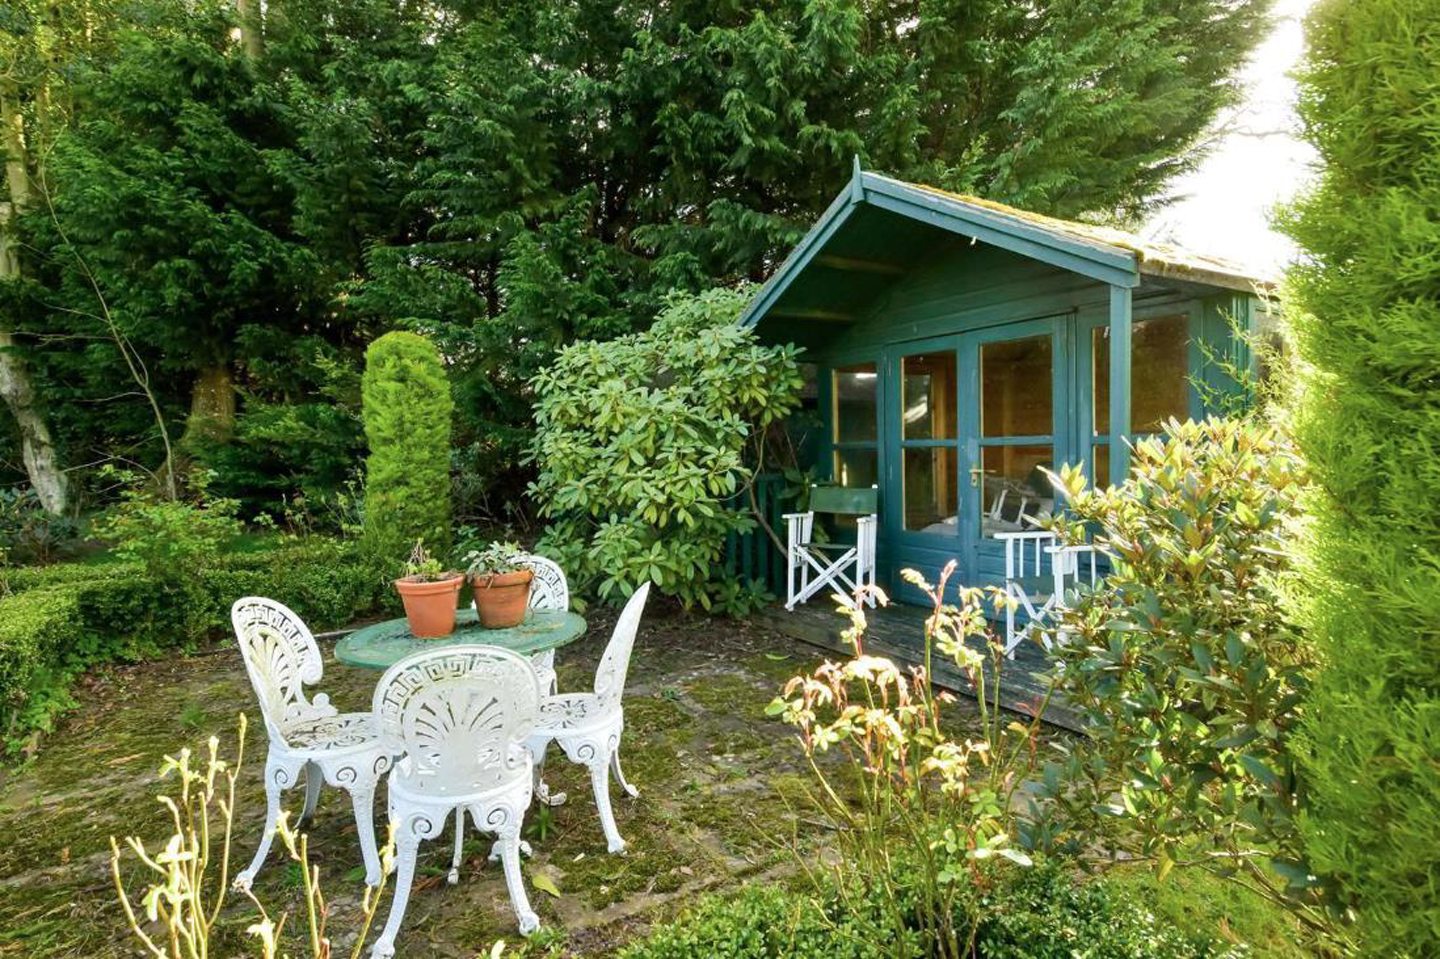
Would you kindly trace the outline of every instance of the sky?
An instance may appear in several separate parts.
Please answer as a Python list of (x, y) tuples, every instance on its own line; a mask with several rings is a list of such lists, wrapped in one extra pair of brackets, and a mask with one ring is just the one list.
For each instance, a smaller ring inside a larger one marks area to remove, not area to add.
[(1269, 216), (1275, 205), (1290, 198), (1311, 174), (1314, 151), (1299, 138), (1294, 108), (1297, 87), (1287, 74), (1297, 65), (1303, 51), (1302, 19), (1314, 0), (1278, 0), (1273, 11), (1275, 23), (1239, 76), (1247, 88), (1243, 102), (1216, 122), (1216, 138), (1210, 153), (1194, 171), (1175, 180), (1170, 189), (1174, 201), (1157, 211), (1143, 224), (1140, 232), (1149, 239), (1170, 241), (1197, 252), (1223, 257), (1268, 274), (1278, 274), (1296, 252), (1289, 240), (1270, 229)]

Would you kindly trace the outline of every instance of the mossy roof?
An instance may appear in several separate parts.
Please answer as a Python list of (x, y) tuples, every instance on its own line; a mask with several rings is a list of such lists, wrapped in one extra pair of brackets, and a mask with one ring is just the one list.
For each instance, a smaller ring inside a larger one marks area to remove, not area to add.
[(850, 182), (760, 290), (740, 320), (745, 325), (754, 325), (775, 309), (792, 318), (806, 313), (832, 322), (841, 316), (831, 303), (855, 304), (873, 297), (933, 247), (937, 232), (966, 237), (1105, 283), (1123, 287), (1137, 287), (1148, 277), (1219, 289), (1255, 292), (1270, 288), (1274, 281), (1261, 271), (1221, 258), (1150, 240), (1116, 228), (1046, 216), (1001, 203), (864, 171), (857, 166)]

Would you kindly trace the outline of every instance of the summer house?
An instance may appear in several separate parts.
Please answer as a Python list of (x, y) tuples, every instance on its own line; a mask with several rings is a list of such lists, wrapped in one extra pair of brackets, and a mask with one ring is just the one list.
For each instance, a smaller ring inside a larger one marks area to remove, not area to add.
[(1055, 493), (1040, 468), (1080, 462), (1101, 485), (1126, 471), (1126, 440), (1157, 430), (1167, 417), (1197, 417), (1237, 386), (1228, 371), (1251, 364), (1246, 335), (1263, 321), (1262, 278), (1240, 267), (1115, 230), (1057, 219), (860, 170), (756, 296), (740, 320), (768, 342), (797, 344), (817, 369), (817, 393), (824, 434), (813, 448), (822, 475), (843, 486), (878, 488), (877, 580), (894, 597), (910, 599), (897, 571), (909, 566), (932, 574), (953, 557), (964, 585), (999, 583), (1004, 577), (1004, 547), (993, 535), (1032, 527), (1032, 519), (1055, 508)]

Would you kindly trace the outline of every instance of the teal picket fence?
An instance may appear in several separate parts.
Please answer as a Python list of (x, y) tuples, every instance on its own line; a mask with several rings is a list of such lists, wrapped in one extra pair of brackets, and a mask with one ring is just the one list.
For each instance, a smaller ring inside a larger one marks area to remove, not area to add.
[[(778, 548), (762, 528), (758, 526), (747, 534), (731, 534), (727, 537), (725, 553), (725, 567), (727, 572), (744, 580), (758, 580), (772, 593), (783, 596), (785, 588), (785, 558), (783, 550)], [(783, 476), (776, 474), (761, 474), (754, 481), (755, 498), (759, 511), (783, 542), (786, 532), (782, 516), (789, 508), (789, 503), (782, 501), (786, 484)], [(742, 494), (728, 503), (731, 508), (748, 509), (748, 497)]]

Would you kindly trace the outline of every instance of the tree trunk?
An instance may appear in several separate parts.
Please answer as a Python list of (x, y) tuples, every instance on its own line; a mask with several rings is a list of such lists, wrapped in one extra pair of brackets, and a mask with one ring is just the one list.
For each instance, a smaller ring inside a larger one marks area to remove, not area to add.
[(181, 449), (192, 450), (197, 442), (226, 442), (233, 436), (236, 417), (236, 394), (233, 373), (229, 365), (216, 365), (204, 368), (199, 372), (192, 389), (192, 403), (180, 445)]
[[(61, 468), (43, 406), (38, 400), (27, 365), (15, 347), (12, 325), (7, 317), (0, 317), (0, 395), (19, 427), (22, 457), (30, 481), (44, 509), (53, 514), (62, 514), (68, 506), (68, 477)], [(17, 94), (12, 84), (0, 85), (0, 150), (4, 155), (8, 202), (0, 203), (0, 282), (16, 281), (21, 277), (20, 257), (11, 237), (14, 219), (25, 211), (32, 196), (23, 125)]]
[(236, 0), (236, 10), (238, 15), (241, 37), (242, 49), (251, 60), (258, 61), (263, 53), (263, 33), (260, 0)]

